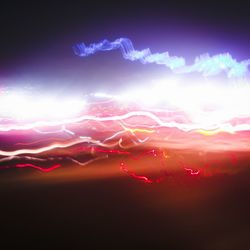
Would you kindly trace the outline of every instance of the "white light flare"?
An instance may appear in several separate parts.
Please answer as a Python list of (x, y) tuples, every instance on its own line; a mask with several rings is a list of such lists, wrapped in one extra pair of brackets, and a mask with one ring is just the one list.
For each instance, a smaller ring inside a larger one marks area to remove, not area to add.
[[(186, 131), (190, 131), (194, 129), (222, 129), (233, 130), (234, 126), (231, 122), (233, 119), (250, 118), (250, 85), (242, 80), (242, 82), (233, 82), (230, 84), (203, 79), (203, 82), (198, 82), (190, 78), (183, 79), (172, 77), (172, 78), (156, 80), (150, 83), (145, 82), (144, 86), (136, 87), (131, 87), (117, 94), (111, 93), (103, 93), (97, 92), (90, 95), (89, 97), (95, 98), (94, 105), (100, 103), (101, 107), (107, 108), (103, 99), (114, 101), (118, 107), (132, 106), (134, 110), (128, 109), (128, 115), (137, 115), (146, 112), (147, 116), (154, 116), (161, 120), (158, 125), (175, 127)], [(1, 121), (8, 119), (15, 121), (20, 121), (25, 124), (28, 124), (27, 129), (43, 126), (59, 126), (86, 120), (118, 120), (125, 119), (126, 115), (126, 109), (123, 109), (125, 113), (117, 117), (116, 108), (105, 114), (106, 118), (101, 118), (100, 113), (88, 113), (88, 107), (94, 102), (87, 102), (88, 98), (72, 97), (67, 97), (61, 96), (60, 98), (51, 96), (31, 96), (17, 91), (9, 93), (7, 92), (1, 94), (0, 99), (0, 115)], [(176, 120), (170, 121), (169, 112), (180, 112), (184, 114), (186, 118), (187, 124)], [(3, 123), (4, 131), (11, 129)], [(240, 126), (249, 128), (249, 122)], [(159, 110), (161, 113), (161, 118), (156, 115)], [(133, 104), (136, 104), (134, 108)]]
[(78, 115), (84, 110), (86, 105), (86, 101), (76, 97), (71, 98), (67, 97), (60, 97), (60, 98), (52, 96), (31, 96), (27, 94), (22, 93), (18, 92), (6, 92), (1, 94), (0, 99), (0, 114), (1, 120), (8, 119), (20, 121), (56, 121), (62, 119), (72, 118)]
[(229, 84), (203, 79), (204, 82), (198, 82), (189, 78), (181, 81), (177, 79), (163, 80), (159, 80), (142, 88), (129, 89), (121, 94), (114, 97), (119, 101), (129, 103), (136, 103), (143, 106), (144, 108), (161, 109), (164, 111), (178, 110), (184, 112), (194, 124), (198, 124), (202, 127), (206, 127), (217, 125), (231, 120), (235, 118), (250, 118), (250, 84), (245, 82), (236, 82)]

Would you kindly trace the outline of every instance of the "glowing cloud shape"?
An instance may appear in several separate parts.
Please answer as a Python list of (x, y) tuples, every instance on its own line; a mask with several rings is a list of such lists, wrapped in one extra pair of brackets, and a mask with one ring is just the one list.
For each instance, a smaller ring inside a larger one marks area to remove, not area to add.
[(158, 53), (151, 53), (151, 50), (148, 48), (141, 50), (135, 50), (133, 44), (130, 39), (126, 38), (119, 38), (112, 42), (105, 39), (101, 42), (97, 43), (93, 43), (87, 46), (83, 43), (76, 44), (73, 48), (75, 54), (79, 56), (84, 57), (94, 54), (99, 51), (109, 51), (113, 50), (120, 49), (125, 60), (135, 61), (139, 60), (140, 62), (145, 64), (150, 63), (154, 63), (164, 65), (169, 68), (175, 73), (189, 73), (196, 72), (201, 73), (205, 76), (217, 75), (222, 72), (226, 72), (227, 77), (244, 77), (248, 72), (248, 67), (250, 63), (250, 60), (244, 60), (239, 62), (232, 57), (229, 53), (220, 54), (212, 56), (208, 54), (204, 54), (197, 57), (192, 65), (186, 65), (184, 57), (170, 56), (168, 52)]

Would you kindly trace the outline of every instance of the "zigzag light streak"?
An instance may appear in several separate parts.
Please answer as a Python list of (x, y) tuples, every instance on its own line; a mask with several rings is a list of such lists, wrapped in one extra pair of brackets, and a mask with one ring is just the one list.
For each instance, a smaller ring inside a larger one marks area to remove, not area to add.
[[(122, 115), (118, 115), (105, 117), (99, 117), (91, 116), (87, 115), (72, 119), (58, 121), (56, 122), (36, 122), (28, 124), (22, 125), (4, 125), (0, 126), (0, 132), (8, 132), (14, 130), (29, 130), (42, 127), (55, 127), (63, 125), (67, 125), (71, 124), (78, 123), (85, 121), (98, 121), (102, 122), (109, 121), (121, 121), (125, 120), (129, 118), (138, 117), (145, 117), (149, 118), (153, 121), (159, 126), (169, 128), (177, 128), (183, 131), (187, 132), (195, 130), (212, 130), (212, 131), (216, 130), (225, 131), (230, 133), (240, 131), (245, 131), (250, 130), (250, 124), (241, 124), (233, 126), (233, 125), (229, 123), (225, 123), (217, 125), (204, 125), (201, 128), (200, 124), (184, 124), (176, 122), (165, 122), (156, 115), (152, 113), (144, 111), (133, 111)], [(53, 132), (45, 132), (46, 134)], [(138, 129), (133, 130), (139, 130)]]
[(126, 38), (119, 38), (112, 42), (105, 40), (98, 43), (93, 43), (87, 46), (83, 43), (77, 44), (73, 47), (74, 53), (79, 56), (85, 57), (95, 53), (99, 51), (108, 51), (113, 50), (120, 49), (124, 58), (131, 61), (135, 61), (138, 60), (145, 64), (148, 63), (154, 63), (164, 65), (172, 70), (176, 73), (186, 73), (197, 72), (201, 73), (205, 76), (215, 75), (221, 73), (219, 72), (225, 71), (228, 77), (241, 77), (246, 75), (248, 71), (248, 67), (250, 63), (250, 60), (246, 60), (238, 62), (228, 53), (220, 54), (212, 56), (212, 57), (207, 54), (202, 55), (196, 58), (193, 65), (187, 66), (184, 57), (170, 56), (168, 52), (158, 53), (152, 54), (149, 48), (141, 50), (135, 50), (133, 44), (130, 39)]

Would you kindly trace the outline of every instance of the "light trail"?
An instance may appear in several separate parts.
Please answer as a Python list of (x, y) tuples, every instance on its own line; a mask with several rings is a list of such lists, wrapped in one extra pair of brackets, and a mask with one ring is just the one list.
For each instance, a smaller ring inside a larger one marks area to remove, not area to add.
[(99, 51), (109, 51), (113, 50), (120, 49), (124, 58), (128, 60), (135, 61), (140, 60), (143, 64), (150, 63), (154, 63), (164, 65), (172, 70), (176, 73), (188, 73), (197, 72), (201, 73), (205, 76), (216, 75), (223, 71), (226, 72), (228, 77), (241, 77), (247, 74), (250, 61), (249, 59), (239, 62), (232, 58), (232, 57), (229, 53), (225, 53), (212, 56), (208, 54), (204, 54), (196, 57), (192, 65), (186, 65), (184, 57), (170, 56), (168, 52), (158, 53), (152, 54), (149, 48), (141, 50), (135, 50), (133, 44), (131, 40), (127, 38), (119, 38), (112, 42), (111, 42), (106, 39), (98, 43), (93, 43), (87, 46), (83, 43), (76, 44), (73, 48), (75, 54), (79, 56), (84, 57), (97, 53)]
[[(197, 57), (192, 65), (186, 65), (185, 59), (181, 57), (171, 56), (166, 52), (162, 53), (151, 53), (150, 49), (140, 50), (135, 50), (130, 40), (122, 38), (112, 42), (106, 41), (88, 46), (81, 44), (74, 47), (75, 54), (85, 57), (100, 51), (107, 51), (120, 48), (124, 58), (133, 61), (137, 60), (143, 63), (153, 63), (165, 65), (179, 76), (166, 79), (159, 79), (149, 84), (145, 83), (142, 87), (124, 89), (118, 93), (91, 93), (81, 98), (72, 96), (58, 99), (50, 96), (34, 96), (26, 93), (2, 91), (0, 97), (0, 138), (2, 142), (0, 150), (0, 169), (10, 168), (6, 164), (18, 168), (31, 168), (44, 172), (49, 172), (62, 166), (64, 162), (70, 162), (80, 166), (85, 166), (99, 160), (104, 160), (116, 155), (122, 158), (120, 162), (120, 169), (125, 173), (133, 178), (149, 184), (160, 182), (166, 174), (157, 179), (152, 179), (144, 175), (138, 174), (127, 167), (126, 159), (141, 161), (148, 161), (144, 158), (150, 156), (159, 160), (161, 168), (165, 168), (165, 163), (173, 160), (173, 156), (165, 151), (177, 150), (200, 152), (213, 152), (250, 151), (250, 84), (247, 77), (250, 60), (238, 61), (227, 53), (213, 56), (205, 55)], [(203, 77), (204, 83), (198, 82), (187, 76), (182, 83), (178, 73), (190, 73), (197, 72), (205, 76), (216, 75), (224, 72), (232, 84), (220, 83)], [(183, 172), (193, 176), (200, 176), (203, 171), (202, 166), (195, 167), (184, 164), (182, 159), (180, 168)]]

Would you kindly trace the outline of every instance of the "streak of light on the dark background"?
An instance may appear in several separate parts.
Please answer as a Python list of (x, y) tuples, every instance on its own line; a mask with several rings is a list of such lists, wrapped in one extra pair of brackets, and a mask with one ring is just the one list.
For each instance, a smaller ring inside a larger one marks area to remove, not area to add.
[[(130, 179), (113, 177), (101, 180), (97, 179), (67, 182), (45, 182), (41, 180), (11, 181), (12, 177), (1, 174), (0, 196), (1, 202), (1, 241), (15, 246), (28, 245), (34, 250), (42, 246), (49, 248), (67, 245), (71, 248), (79, 247), (89, 249), (110, 247), (132, 249), (150, 248), (155, 249), (248, 249), (250, 245), (249, 207), (249, 172), (235, 175), (214, 177), (197, 181), (193, 179), (172, 185), (167, 182), (153, 186), (147, 186)], [(195, 56), (205, 52), (213, 54), (228, 51), (240, 60), (250, 58), (249, 48), (250, 36), (248, 6), (240, 2), (184, 2), (160, 3), (156, 1), (144, 2), (91, 2), (82, 1), (82, 3), (64, 3), (60, 2), (47, 4), (34, 2), (27, 4), (21, 3), (11, 3), (1, 6), (0, 73), (1, 86), (27, 86), (47, 92), (53, 91), (61, 95), (68, 92), (77, 93), (81, 91), (85, 93), (94, 89), (111, 90), (117, 86), (126, 86), (127, 82), (140, 81), (147, 76), (154, 77), (168, 73), (164, 67), (146, 66), (126, 62), (122, 60), (120, 54), (115, 52), (110, 55), (101, 54), (86, 60), (74, 56), (71, 47), (74, 43), (82, 41), (89, 43), (107, 38), (112, 40), (118, 37), (130, 37), (139, 48), (149, 47), (154, 51), (168, 51), (174, 55), (186, 56), (191, 63)], [(2, 181), (4, 177), (9, 178), (10, 182)], [(103, 168), (100, 163), (97, 167)]]

